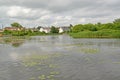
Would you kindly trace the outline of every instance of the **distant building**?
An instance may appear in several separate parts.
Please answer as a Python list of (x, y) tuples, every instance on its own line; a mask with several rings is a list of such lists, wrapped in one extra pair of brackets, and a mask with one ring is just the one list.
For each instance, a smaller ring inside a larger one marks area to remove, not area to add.
[(41, 32), (50, 33), (51, 28), (49, 27), (41, 27), (39, 31)]
[(2, 32), (3, 34), (3, 29), (0, 29), (0, 37), (4, 36), (3, 35)]
[(22, 29), (15, 27), (5, 27), (4, 30), (15, 31), (20, 31)]
[(4, 32), (3, 31), (3, 29), (0, 29), (0, 33)]
[(61, 33), (65, 32), (70, 31), (70, 27), (64, 26), (63, 27), (59, 27), (59, 33)]
[(31, 30), (33, 32), (37, 32), (39, 30), (36, 28), (30, 28), (27, 30)]
[[(68, 26), (64, 26), (57, 28), (59, 29), (59, 33), (61, 33), (65, 32), (70, 31), (70, 27)], [(50, 33), (51, 29), (51, 27), (41, 27), (39, 31), (41, 32)]]

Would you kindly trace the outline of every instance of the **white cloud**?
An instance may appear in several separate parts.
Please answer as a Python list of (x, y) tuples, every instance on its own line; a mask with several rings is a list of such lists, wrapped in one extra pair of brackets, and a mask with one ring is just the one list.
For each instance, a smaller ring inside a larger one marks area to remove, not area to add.
[(41, 18), (39, 19), (44, 20), (50, 19), (50, 15), (43, 15), (45, 16), (41, 16)]
[(1, 9), (0, 18), (1, 23), (8, 24), (10, 24), (15, 21), (15, 22), (19, 22), (25, 26), (30, 26), (43, 25), (54, 25), (52, 24), (59, 25), (67, 25), (72, 24), (87, 23), (106, 22), (110, 22), (114, 20), (115, 18), (119, 18), (120, 11), (119, 10), (120, 8), (119, 3), (120, 5), (120, 0), (84, 0), (34, 0), (36, 1), (32, 0), (0, 0), (0, 11)]
[(38, 9), (34, 9), (36, 10), (29, 8), (28, 8), (17, 6), (12, 6), (12, 8), (11, 6), (7, 12), (7, 16), (11, 17), (12, 18), (25, 19), (29, 20), (27, 19), (31, 20), (29, 19), (37, 19), (42, 16), (44, 17), (42, 18), (46, 18), (49, 16), (43, 16), (50, 13), (48, 10)]
[(70, 16), (65, 16), (66, 21), (67, 20), (71, 20), (73, 18)]
[(31, 9), (27, 8), (25, 8), (17, 6), (14, 6), (10, 7), (7, 13), (7, 15), (11, 17), (15, 17), (25, 15), (29, 15), (29, 14), (31, 11)]

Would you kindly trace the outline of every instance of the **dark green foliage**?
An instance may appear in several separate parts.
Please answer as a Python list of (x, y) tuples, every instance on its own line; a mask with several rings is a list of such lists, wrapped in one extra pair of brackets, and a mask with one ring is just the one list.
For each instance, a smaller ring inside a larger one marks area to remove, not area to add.
[(12, 32), (13, 31), (5, 30), (4, 30), (3, 34), (6, 35), (10, 35)]
[(113, 23), (106, 23), (102, 24), (100, 23), (94, 24), (88, 23), (90, 24), (86, 24), (82, 25), (84, 24), (80, 24), (73, 26), (73, 27), (71, 31), (70, 35), (76, 38), (120, 38), (120, 19), (116, 19)]
[(24, 31), (26, 30), (18, 31), (11, 31), (5, 30), (4, 32), (4, 36), (5, 35), (18, 36), (31, 36), (42, 35), (46, 35), (46, 33), (37, 31), (35, 32), (30, 31), (32, 30)]
[(88, 23), (90, 24), (85, 24), (84, 26), (84, 30), (95, 31), (97, 31), (97, 29), (94, 24)]
[(96, 32), (90, 31), (85, 31), (77, 33), (70, 33), (71, 36), (75, 38), (120, 38), (120, 30), (100, 30), (98, 31), (94, 31)]
[(53, 26), (52, 25), (50, 32), (51, 33), (59, 33), (59, 29)]
[(43, 26), (38, 26), (37, 29), (40, 30), (40, 28)]
[(115, 27), (113, 23), (105, 23), (107, 24), (102, 24), (100, 28), (101, 30), (104, 29), (115, 29)]
[(94, 24), (84, 24), (86, 25), (78, 24), (80, 25), (76, 25), (72, 28), (72, 32), (76, 32), (75, 33), (83, 31), (97, 31), (97, 26), (96, 28)]
[(84, 31), (84, 26), (81, 24), (77, 24), (79, 25), (75, 25), (72, 29), (72, 32), (76, 33), (82, 31)]
[(115, 23), (120, 23), (120, 18), (116, 19), (112, 22), (114, 23), (117, 24)]
[(22, 27), (22, 25), (16, 22), (15, 22), (10, 25), (13, 27), (23, 28)]

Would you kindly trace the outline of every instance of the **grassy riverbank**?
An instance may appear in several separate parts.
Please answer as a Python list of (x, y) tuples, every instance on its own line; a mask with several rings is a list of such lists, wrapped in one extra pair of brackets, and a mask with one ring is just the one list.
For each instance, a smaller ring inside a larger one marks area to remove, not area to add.
[(70, 33), (68, 34), (74, 38), (120, 38), (120, 30), (113, 30), (107, 29), (107, 30), (93, 31), (84, 31), (76, 33)]
[(86, 24), (78, 24), (74, 26), (71, 28), (71, 32), (69, 33), (70, 35), (71, 36), (75, 38), (120, 38), (120, 19), (115, 19), (113, 22), (109, 23), (100, 23), (94, 24), (90, 23)]

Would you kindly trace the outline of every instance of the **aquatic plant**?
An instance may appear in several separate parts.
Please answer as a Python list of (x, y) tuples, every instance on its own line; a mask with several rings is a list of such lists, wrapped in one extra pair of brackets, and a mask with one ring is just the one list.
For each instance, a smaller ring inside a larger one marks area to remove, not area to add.
[(35, 77), (31, 77), (30, 80), (36, 80)]
[(99, 52), (99, 50), (98, 49), (90, 48), (82, 48), (81, 51), (85, 53), (91, 54), (95, 54)]
[(40, 75), (38, 78), (38, 79), (43, 80), (47, 79), (46, 78), (46, 76), (44, 75)]

